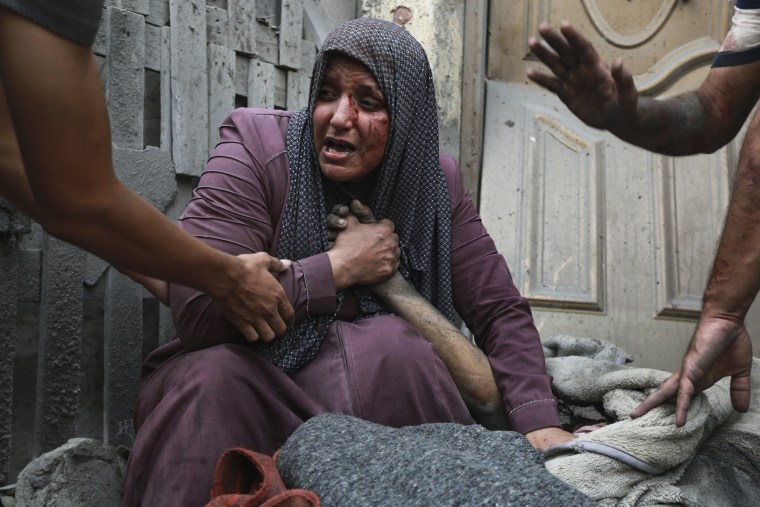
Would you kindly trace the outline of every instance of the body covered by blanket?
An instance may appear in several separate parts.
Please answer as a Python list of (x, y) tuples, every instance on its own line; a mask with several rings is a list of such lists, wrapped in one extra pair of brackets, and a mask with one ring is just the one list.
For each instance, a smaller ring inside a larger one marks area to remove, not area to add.
[[(546, 466), (554, 474), (605, 505), (670, 505), (703, 506), (760, 505), (760, 448), (756, 447), (760, 439), (760, 417), (755, 400), (748, 414), (732, 414), (727, 378), (693, 399), (685, 427), (675, 427), (674, 417), (675, 411), (673, 404), (657, 407), (641, 418), (632, 420), (628, 415), (646, 396), (649, 391), (659, 386), (669, 373), (653, 369), (629, 367), (616, 359), (589, 357), (574, 355), (547, 357), (547, 369), (553, 377), (553, 388), (560, 402), (571, 407), (595, 406), (609, 418), (611, 423), (588, 434), (582, 434), (578, 439), (606, 444), (666, 471), (658, 476), (635, 469), (616, 459), (593, 453), (563, 453), (547, 459)], [(566, 351), (599, 350), (591, 342), (588, 347), (581, 346), (584, 339), (575, 338), (579, 343), (575, 346), (562, 345)], [(759, 386), (758, 358), (753, 373), (753, 389), (757, 394)], [(563, 336), (563, 343), (573, 339)]]
[(542, 456), (531, 447), (523, 436), (515, 432), (491, 432), (480, 426), (445, 423), (414, 426), (398, 429), (382, 426), (344, 415), (326, 414), (311, 418), (289, 438), (278, 454), (277, 464), (285, 483), (291, 487), (307, 488), (317, 493), (324, 505), (337, 506), (411, 506), (416, 505), (433, 506), (491, 505), (523, 507), (544, 507), (589, 506), (597, 504), (544, 469)]

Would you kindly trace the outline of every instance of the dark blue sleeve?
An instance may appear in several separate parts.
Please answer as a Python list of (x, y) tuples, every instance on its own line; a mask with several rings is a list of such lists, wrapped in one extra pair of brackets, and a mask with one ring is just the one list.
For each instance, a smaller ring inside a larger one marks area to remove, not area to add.
[(760, 60), (760, 46), (757, 46), (743, 51), (729, 52), (719, 52), (714, 58), (711, 67), (724, 67), (735, 66), (754, 62)]
[(760, 8), (760, 0), (737, 0), (735, 4), (737, 8), (744, 9), (753, 9)]

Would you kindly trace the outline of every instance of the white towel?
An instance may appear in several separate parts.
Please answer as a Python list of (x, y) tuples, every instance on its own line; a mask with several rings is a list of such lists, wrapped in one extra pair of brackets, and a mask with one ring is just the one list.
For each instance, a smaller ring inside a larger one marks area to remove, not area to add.
[[(612, 446), (666, 471), (660, 475), (653, 475), (633, 468), (615, 459), (595, 453), (561, 454), (546, 460), (547, 470), (605, 505), (627, 506), (650, 505), (706, 505), (684, 493), (678, 481), (687, 480), (689, 467), (705, 441), (716, 432), (732, 413), (727, 378), (692, 399), (686, 425), (680, 429), (675, 426), (675, 408), (672, 403), (657, 407), (641, 418), (632, 421), (628, 415), (652, 389), (659, 386), (669, 373), (653, 369), (624, 366), (608, 360), (573, 355), (546, 358), (548, 373), (553, 376), (553, 387), (560, 401), (576, 406), (598, 406), (612, 423), (578, 438)], [(731, 419), (732, 428), (755, 431), (760, 442), (760, 421), (754, 420), (749, 424), (738, 415)], [(587, 350), (599, 350), (598, 340), (589, 340)], [(753, 383), (760, 378), (753, 369)], [(576, 345), (571, 349), (582, 352), (583, 347)], [(754, 477), (755, 483), (760, 483), (760, 477)], [(748, 494), (753, 495), (758, 492), (750, 490)], [(754, 417), (760, 420), (760, 413)]]

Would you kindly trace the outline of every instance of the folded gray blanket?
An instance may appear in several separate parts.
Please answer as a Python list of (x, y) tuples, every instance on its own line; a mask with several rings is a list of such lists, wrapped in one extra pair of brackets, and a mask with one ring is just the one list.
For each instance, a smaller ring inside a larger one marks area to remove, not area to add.
[(535, 507), (580, 507), (597, 505), (591, 500), (544, 469), (542, 455), (532, 448), (523, 436), (514, 432), (491, 432), (478, 425), (432, 424), (396, 429), (378, 425), (345, 415), (325, 414), (310, 419), (291, 436), (279, 452), (277, 466), (287, 487), (308, 489), (317, 493), (325, 506), (447, 506), (480, 505)]
[(619, 365), (623, 365), (633, 361), (633, 357), (620, 347), (610, 342), (595, 339), (585, 338), (580, 338), (568, 335), (553, 335), (541, 340), (545, 357), (549, 358), (554, 357), (579, 356), (608, 362)]

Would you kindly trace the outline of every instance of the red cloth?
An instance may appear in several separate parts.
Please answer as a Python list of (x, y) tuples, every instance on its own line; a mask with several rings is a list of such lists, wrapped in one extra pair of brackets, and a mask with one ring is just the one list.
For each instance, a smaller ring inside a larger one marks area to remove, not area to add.
[(320, 502), (319, 498), (314, 492), (301, 489), (290, 489), (292, 490), (287, 490), (266, 501), (261, 507), (320, 507)]
[(273, 457), (242, 448), (231, 448), (224, 453), (216, 466), (211, 493), (211, 498), (205, 507), (320, 507), (319, 497), (311, 491), (299, 489), (287, 490), (279, 474)]

